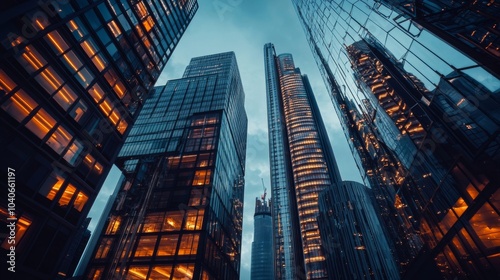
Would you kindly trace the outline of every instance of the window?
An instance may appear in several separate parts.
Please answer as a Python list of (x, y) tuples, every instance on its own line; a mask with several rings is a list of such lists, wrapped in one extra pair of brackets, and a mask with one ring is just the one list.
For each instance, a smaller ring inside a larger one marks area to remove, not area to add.
[(211, 170), (197, 170), (195, 173), (195, 174), (192, 185), (194, 186), (199, 185), (197, 186), (202, 185), (209, 184), (210, 182)]
[(177, 234), (175, 235), (170, 235), (162, 236), (160, 242), (158, 249), (157, 256), (174, 256), (176, 251), (178, 240), (178, 236)]
[(137, 248), (134, 255), (136, 257), (149, 257), (153, 255), (153, 252), (156, 244), (157, 236), (142, 236), (139, 241)]
[[(61, 154), (63, 151), (69, 144), (72, 138), (72, 135), (65, 129), (61, 126), (58, 126), (56, 130), (52, 133), (50, 137), (47, 141), (47, 145), (49, 145), (53, 150), (59, 154)], [(77, 142), (73, 144), (75, 144), (74, 151), (78, 154), (80, 149), (82, 148), (80, 144)], [(65, 159), (69, 162), (73, 159), (70, 158), (71, 154), (71, 151), (70, 154), (65, 155)], [(80, 147), (76, 146), (79, 145)]]
[(46, 182), (44, 187), (41, 188), (39, 192), (43, 195), (50, 200), (53, 200), (57, 194), (65, 180), (62, 176), (54, 174), (52, 174)]
[(105, 234), (116, 234), (120, 226), (122, 218), (119, 216), (111, 216), (109, 221), (108, 226), (105, 232)]
[(151, 232), (157, 232), (161, 231), (164, 219), (164, 214), (162, 213), (152, 213), (147, 215), (145, 218), (144, 223), (142, 230), (142, 232), (148, 233)]
[(123, 279), (138, 280), (146, 280), (149, 268), (148, 266), (131, 266), (128, 271), (127, 276)]
[(106, 258), (110, 250), (110, 248), (113, 242), (113, 239), (111, 238), (103, 238), (100, 245), (99, 246), (95, 256), (96, 259)]
[(200, 210), (190, 210), (187, 212), (187, 216), (186, 221), (184, 227), (185, 230), (201, 230), (202, 228), (204, 212), (204, 208)]
[(87, 30), (83, 27), (83, 24), (79, 18), (74, 18), (76, 19), (70, 20), (67, 24), (67, 25), (69, 29), (73, 34), (74, 37), (78, 40), (82, 39), (84, 37), (88, 34)]
[[(14, 239), (9, 239), (6, 234), (5, 237), (7, 238), (3, 239), (3, 241), (1, 247), (9, 251), (11, 246), (17, 246), (31, 224), (31, 220), (25, 216), (22, 216), (17, 218), (15, 231), (15, 235)], [(0, 207), (0, 220), (1, 222), (6, 224), (10, 223), (7, 219), (11, 217), (6, 209), (2, 207)]]
[(71, 200), (76, 191), (76, 187), (71, 184), (68, 184), (68, 185), (62, 194), (58, 202), (59, 206), (68, 206)]
[(179, 264), (175, 266), (174, 271), (173, 280), (182, 280), (191, 279), (193, 278), (194, 264)]
[(88, 200), (88, 196), (83, 192), (81, 190), (77, 195), (74, 201), (73, 206), (78, 212), (81, 212), (85, 205)]
[(199, 238), (199, 234), (183, 234), (181, 242), (179, 248), (178, 255), (195, 255), (197, 251), (198, 244)]
[(10, 92), (17, 86), (4, 71), (0, 69), (0, 90), (4, 90), (4, 94), (6, 94)]
[(5, 111), (11, 116), (19, 122), (20, 122), (26, 118), (38, 105), (37, 103), (22, 90), (20, 90), (10, 97), (11, 98), (4, 102), (1, 107)]
[(171, 211), (166, 213), (166, 218), (165, 216), (163, 227), (163, 231), (173, 231), (180, 230), (182, 225), (183, 217), (184, 216), (182, 211)]
[(149, 280), (157, 280), (170, 279), (171, 272), (172, 270), (172, 266), (170, 265), (164, 266), (166, 265), (161, 265), (163, 266), (155, 266), (152, 268)]
[(32, 132), (41, 139), (43, 139), (47, 134), (56, 124), (56, 122), (44, 109), (40, 109), (25, 126)]

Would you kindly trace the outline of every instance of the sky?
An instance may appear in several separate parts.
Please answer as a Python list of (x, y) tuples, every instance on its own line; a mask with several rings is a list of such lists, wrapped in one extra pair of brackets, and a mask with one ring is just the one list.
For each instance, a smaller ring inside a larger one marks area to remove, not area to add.
[[(248, 130), (245, 183), (245, 193), (240, 280), (250, 280), (251, 246), (253, 239), (253, 217), (255, 206), (255, 198), (261, 196), (263, 192), (262, 178), (269, 198), (271, 193), (268, 140), (263, 46), (270, 42), (274, 44), (277, 54), (292, 53), (295, 65), (301, 69), (302, 74), (307, 74), (316, 97), (343, 180), (361, 181), (361, 179), (323, 81), (317, 67), (297, 16), (290, 0), (198, 0), (199, 9), (176, 48), (156, 84), (163, 85), (170, 79), (181, 78), (185, 68), (193, 57), (229, 51), (235, 52), (245, 93), (245, 106), (248, 119)], [(89, 214), (92, 219), (89, 229), (93, 230), (107, 200), (115, 188), (121, 172), (114, 166)]]

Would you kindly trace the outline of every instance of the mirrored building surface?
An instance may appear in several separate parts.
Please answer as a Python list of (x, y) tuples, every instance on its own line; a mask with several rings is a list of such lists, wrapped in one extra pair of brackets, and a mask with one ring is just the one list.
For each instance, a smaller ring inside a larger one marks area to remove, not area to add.
[[(16, 276), (20, 279), (51, 279), (71, 277), (73, 258), (79, 259), (72, 245), (124, 141), (147, 95), (198, 8), (197, 1), (91, 1), (76, 1), (3, 1), (0, 5), (0, 146), (2, 157), (1, 174), (6, 179), (8, 167), (15, 172), (15, 211), (10, 212), (7, 200), (0, 201), (0, 216), (2, 229), (9, 218), (16, 218), (15, 244), (11, 243), (2, 235), (0, 253), (5, 256), (14, 244), (16, 255)], [(0, 195), (7, 198), (7, 181), (3, 180)]]
[(235, 54), (230, 52), (193, 58), (181, 79), (171, 80), (164, 86), (153, 89), (119, 155), (117, 163), (124, 173), (125, 177), (117, 197), (88, 267), (85, 279), (239, 279), (242, 221), (247, 122), (244, 106), (244, 95)]
[[(497, 67), (492, 67), (477, 55), (495, 56), (494, 42), (488, 48), (469, 43), (465, 49), (462, 44), (468, 40), (461, 30), (470, 30), (473, 37), (479, 29), (487, 28), (495, 36), (494, 27), (483, 27), (493, 22), (486, 14), (481, 22), (471, 15), (469, 25), (465, 25), (465, 17), (443, 17), (455, 13), (466, 14), (468, 9), (477, 5), (487, 10), (487, 15), (495, 12), (496, 3), (468, 5), (456, 3), (458, 8), (453, 12), (447, 7), (435, 15), (443, 15), (439, 27), (457, 38), (452, 40), (427, 25), (419, 24), (427, 15), (422, 8), (435, 2), (399, 4), (396, 9), (390, 9), (397, 1), (353, 1), (332, 1), (292, 0), (330, 94), (334, 105), (365, 181), (373, 189), (376, 203), (403, 277), (409, 279), (421, 279), (426, 277), (449, 278), (496, 279), (499, 275), (499, 246), (498, 237), (500, 233), (499, 198), (500, 151), (499, 124), (499, 100), (500, 84)], [(400, 12), (414, 4), (416, 15)], [(462, 20), (462, 26), (454, 30), (449, 29), (455, 20)], [(435, 7), (446, 5), (437, 1)]]

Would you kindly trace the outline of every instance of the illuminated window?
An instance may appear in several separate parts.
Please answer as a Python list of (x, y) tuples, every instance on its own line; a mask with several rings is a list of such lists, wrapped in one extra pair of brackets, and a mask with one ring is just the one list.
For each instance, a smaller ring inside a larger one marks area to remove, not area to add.
[(45, 39), (57, 54), (63, 54), (65, 51), (69, 49), (68, 45), (65, 41), (60, 35), (57, 31), (55, 31), (48, 33), (45, 37)]
[(110, 250), (110, 248), (113, 242), (113, 239), (111, 238), (103, 238), (100, 245), (99, 246), (95, 256), (96, 259), (106, 258)]
[(78, 40), (79, 40), (89, 33), (87, 31), (83, 26), (83, 25), (80, 20), (81, 19), (76, 18), (72, 20), (70, 20), (67, 24), (67, 25), (69, 29), (73, 34), (74, 37)]
[[(3, 241), (1, 246), (3, 249), (10, 250), (11, 245), (12, 246), (18, 246), (19, 243), (24, 235), (31, 224), (31, 220), (25, 216), (20, 216), (22, 217), (17, 217), (15, 233), (15, 236), (13, 240), (9, 241), (11, 239), (5, 238)], [(0, 207), (0, 220), (1, 222), (6, 224), (11, 223), (6, 219), (11, 218), (6, 208)], [(7, 237), (6, 235), (3, 237)]]
[(177, 235), (172, 235), (162, 236), (160, 242), (157, 253), (157, 256), (171, 256), (175, 255), (176, 250), (178, 241), (178, 235), (176, 234)]
[(127, 275), (124, 279), (137, 280), (145, 280), (147, 276), (149, 268), (148, 266), (130, 266)]
[(191, 168), (195, 166), (196, 159), (196, 155), (186, 155), (188, 156), (183, 156), (182, 161), (180, 167), (181, 168)]
[(76, 191), (76, 187), (70, 184), (68, 184), (68, 185), (62, 194), (58, 202), (59, 206), (68, 206), (72, 198)]
[(128, 124), (126, 120), (124, 119), (122, 119), (119, 123), (117, 127), (117, 129), (122, 135), (125, 132), (128, 126)]
[(109, 221), (108, 226), (105, 232), (105, 234), (116, 234), (120, 226), (122, 218), (119, 216), (111, 216)]
[(202, 185), (209, 184), (210, 182), (211, 170), (197, 170), (195, 173), (195, 174), (192, 185), (194, 186), (198, 185)]
[(140, 19), (142, 19), (148, 15), (148, 11), (143, 2), (141, 1), (137, 3), (135, 7), (138, 15)]
[(56, 121), (43, 109), (40, 109), (25, 126), (32, 132), (36, 135), (41, 139), (42, 139), (46, 136), (50, 129), (51, 129), (56, 125)]
[(114, 20), (112, 20), (107, 24), (110, 31), (111, 31), (115, 38), (119, 37), (121, 35), (121, 31), (119, 27)]
[(179, 264), (175, 266), (173, 275), (172, 280), (184, 280), (191, 279), (193, 278), (194, 264)]
[(65, 180), (64, 178), (58, 175), (52, 175), (47, 181), (48, 186), (40, 188), (40, 193), (50, 200), (53, 200), (57, 194)]
[(145, 30), (149, 33), (151, 29), (152, 29), (155, 24), (155, 23), (152, 17), (150, 16), (148, 16), (142, 23)]
[(4, 94), (6, 94), (10, 92), (17, 86), (4, 71), (0, 69), (0, 90), (4, 91)]
[(183, 233), (181, 242), (179, 248), (178, 255), (195, 255), (197, 250), (199, 238), (199, 234), (184, 234)]
[(31, 46), (26, 46), (28, 47), (25, 47), (24, 51), (18, 59), (18, 60), (26, 71), (30, 74), (47, 65), (47, 61)]
[(164, 220), (163, 227), (162, 231), (173, 231), (180, 230), (181, 228), (182, 223), (184, 215), (182, 211), (169, 211), (171, 212), (167, 212)]
[(19, 122), (20, 122), (26, 118), (38, 105), (37, 103), (22, 90), (20, 90), (10, 97), (11, 98), (4, 102), (1, 107), (5, 111), (11, 116)]
[(153, 252), (156, 244), (157, 238), (157, 236), (142, 236), (139, 241), (137, 248), (134, 255), (136, 257), (149, 257), (153, 255)]
[(185, 230), (200, 230), (202, 229), (204, 210), (202, 209), (200, 210), (191, 210), (187, 211), (187, 215), (186, 220), (184, 227)]
[(87, 111), (87, 107), (85, 103), (81, 99), (73, 108), (69, 113), (70, 116), (73, 117), (74, 120), (78, 122), (85, 113)]
[(81, 190), (77, 195), (74, 201), (73, 206), (77, 211), (81, 212), (83, 208), (88, 200), (88, 196), (84, 193)]
[(59, 91), (54, 94), (53, 99), (65, 110), (67, 110), (75, 101), (77, 97), (75, 93), (70, 89), (68, 85), (64, 85)]
[(96, 83), (96, 84), (89, 89), (88, 92), (92, 97), (96, 103), (98, 103), (102, 100), (105, 95), (105, 94), (101, 87)]
[[(486, 248), (494, 250), (500, 246), (500, 217), (498, 213), (492, 207), (489, 203), (485, 203), (470, 220), (471, 226), (485, 247)], [(498, 252), (498, 249), (495, 250)]]
[[(72, 139), (72, 135), (61, 126), (58, 126), (56, 130), (52, 133), (50, 137), (47, 141), (47, 145), (51, 147), (53, 150), (59, 154), (61, 154), (65, 148), (69, 145), (69, 143)], [(80, 145), (81, 146), (78, 142), (75, 146), (74, 150), (78, 153), (81, 148), (77, 146), (76, 145)], [(71, 154), (67, 154), (68, 156), (64, 158), (67, 159), (71, 160), (71, 157), (70, 159)]]
[(149, 277), (149, 280), (157, 280), (170, 279), (171, 274), (172, 270), (172, 266), (170, 265), (164, 266), (166, 265), (161, 265), (163, 266), (154, 266), (151, 271), (151, 273)]
[(164, 214), (162, 213), (150, 213), (152, 214), (147, 214), (144, 220), (144, 224), (142, 230), (142, 232), (147, 232), (145, 233), (154, 232), (160, 232), (164, 221)]
[(89, 279), (96, 280), (100, 280), (103, 275), (104, 268), (100, 267), (101, 268), (92, 268), (90, 271), (88, 280)]

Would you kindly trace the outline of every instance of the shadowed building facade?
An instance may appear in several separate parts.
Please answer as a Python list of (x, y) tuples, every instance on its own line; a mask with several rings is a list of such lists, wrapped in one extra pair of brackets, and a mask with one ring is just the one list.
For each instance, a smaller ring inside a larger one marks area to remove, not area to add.
[[(317, 201), (321, 193), (333, 191), (348, 185), (342, 181), (324, 125), (310, 85), (307, 76), (301, 74), (299, 69), (295, 67), (291, 53), (276, 56), (273, 44), (269, 43), (264, 46), (267, 88), (272, 197), (273, 239), (275, 262), (275, 279), (333, 279), (337, 277), (351, 277), (352, 274), (329, 273), (327, 267), (333, 260), (325, 257), (333, 249), (324, 246), (323, 235), (332, 231), (321, 232), (318, 218), (321, 209)], [(384, 259), (388, 270), (396, 270), (384, 235), (379, 235), (372, 240), (381, 248), (386, 248), (380, 252)], [(369, 228), (375, 226), (377, 232), (382, 232), (378, 223), (365, 223), (362, 216), (351, 216), (346, 223), (360, 223)], [(336, 196), (330, 204), (348, 205), (349, 195)], [(373, 260), (362, 264), (366, 271), (380, 269), (374, 266)], [(365, 204), (363, 211), (374, 211), (372, 204)], [(329, 218), (325, 218), (324, 223), (325, 228), (329, 228), (329, 223), (335, 223)], [(353, 236), (346, 228), (343, 236)], [(344, 250), (353, 251), (354, 247), (344, 246)], [(364, 229), (358, 231), (363, 234), (370, 234)], [(366, 258), (379, 257), (374, 253)], [(394, 275), (390, 271), (386, 275)], [(354, 273), (359, 277), (363, 275)]]
[[(376, 1), (307, 1), (293, 0), (296, 10), (326, 84), (365, 183), (373, 188), (376, 204), (404, 279), (421, 279), (426, 277), (449, 278), (496, 279), (499, 275), (499, 238), (500, 230), (499, 199), (500, 115), (498, 114), (500, 85), (498, 70), (494, 66), (495, 42), (482, 47), (471, 43), (464, 48), (463, 43), (485, 28), (491, 31), (491, 18), (485, 15), (482, 26), (475, 16), (471, 16), (469, 26), (465, 26), (465, 17), (453, 18), (447, 15), (472, 13), (465, 6), (454, 11), (446, 8), (435, 15), (442, 15), (440, 29), (450, 28), (457, 21), (462, 21), (455, 31), (447, 29), (455, 38), (451, 40), (430, 26), (418, 23), (427, 17), (421, 8), (434, 2), (417, 3), (415, 19), (398, 11)], [(492, 14), (497, 4), (492, 2), (487, 10)], [(470, 30), (469, 35), (459, 36), (461, 30)], [(490, 64), (483, 60), (492, 55)], [(484, 36), (484, 41), (495, 37)]]
[(235, 54), (229, 52), (193, 58), (184, 73), (183, 78), (169, 81), (165, 86), (154, 88), (118, 157), (117, 164), (125, 176), (110, 214), (102, 231), (86, 274), (87, 279), (239, 279), (242, 221), (247, 122), (244, 106), (244, 95)]
[[(197, 1), (84, 1), (3, 1), (0, 5), (0, 151), (2, 155), (1, 174), (6, 178), (8, 167), (15, 171), (15, 209), (11, 213), (6, 199), (0, 201), (0, 219), (2, 229), (9, 218), (17, 218), (15, 245), (2, 237), (0, 250), (3, 257), (15, 246), (16, 277), (20, 279), (51, 279), (70, 277), (74, 266), (72, 262), (79, 257), (73, 243), (80, 238), (85, 219), (147, 95), (198, 8)], [(7, 184), (3, 181), (0, 196), (7, 197)], [(8, 273), (4, 279), (11, 279)]]

